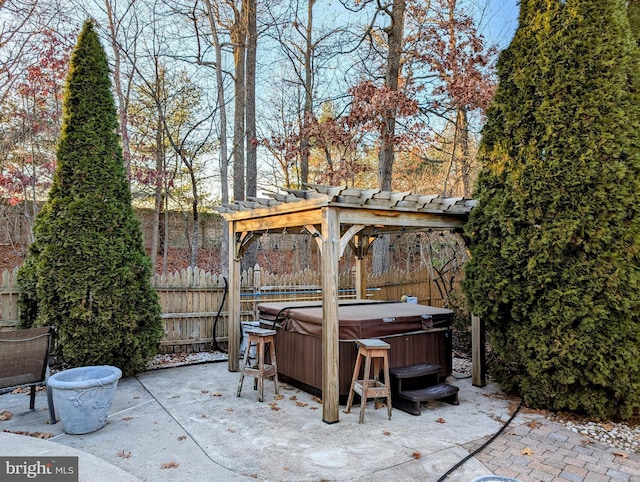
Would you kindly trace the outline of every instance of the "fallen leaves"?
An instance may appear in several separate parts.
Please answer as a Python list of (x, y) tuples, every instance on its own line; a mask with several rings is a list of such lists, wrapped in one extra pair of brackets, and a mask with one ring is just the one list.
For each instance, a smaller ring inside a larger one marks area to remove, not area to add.
[(180, 441), (187, 439), (187, 436), (183, 435), (181, 437), (180, 435), (177, 439)]
[(542, 425), (541, 422), (537, 421), (531, 421), (526, 424), (529, 428), (535, 429), (541, 426)]
[(45, 439), (51, 438), (55, 435), (51, 433), (35, 432), (21, 431), (17, 431), (3, 430), (3, 432), (29, 436), (36, 438)]
[(421, 453), (416, 451), (412, 453), (412, 457), (415, 459), (420, 459), (421, 457)]
[(4, 421), (9, 420), (12, 418), (13, 414), (10, 412), (5, 410), (5, 411), (0, 412), (0, 421)]
[(271, 410), (278, 411), (280, 410), (280, 407), (277, 406), (277, 402), (273, 402), (269, 403), (269, 405), (271, 408)]
[(283, 395), (279, 394), (278, 394), (274, 396), (274, 399), (277, 400), (281, 400), (285, 397)]
[(122, 417), (122, 420), (125, 421), (129, 421), (133, 420), (133, 417), (129, 416), (125, 417)]
[(385, 430), (384, 432), (383, 430), (383, 435), (388, 436), (392, 435), (391, 434), (391, 432)]
[(161, 465), (161, 469), (166, 469), (175, 468), (179, 467), (179, 464), (173, 461), (170, 462), (166, 463), (165, 463)]
[(127, 459), (131, 457), (132, 456), (131, 451), (126, 451), (123, 449), (117, 453), (117, 456), (121, 458), (125, 458)]
[(618, 457), (620, 457), (624, 459), (628, 458), (629, 456), (626, 452), (618, 451), (613, 451), (613, 454)]
[(222, 393), (220, 392), (215, 392), (210, 395), (210, 396), (215, 397), (221, 397), (222, 395)]
[(435, 420), (437, 423), (441, 423), (442, 424), (446, 423), (446, 420), (442, 418), (439, 418)]
[(304, 407), (308, 406), (308, 403), (303, 402), (301, 401), (297, 401), (296, 399), (295, 404), (296, 406), (300, 407)]
[(533, 455), (533, 452), (531, 448), (527, 447), (523, 449), (520, 452), (521, 455), (529, 456)]
[(322, 399), (320, 397), (314, 396), (312, 399), (313, 401), (317, 403), (322, 404)]

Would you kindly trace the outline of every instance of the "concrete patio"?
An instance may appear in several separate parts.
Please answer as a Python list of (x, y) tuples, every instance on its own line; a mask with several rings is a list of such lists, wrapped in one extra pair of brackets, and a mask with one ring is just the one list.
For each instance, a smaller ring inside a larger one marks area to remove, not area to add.
[[(505, 396), (493, 384), (483, 388), (472, 387), (470, 378), (448, 379), (460, 388), (459, 406), (435, 402), (424, 408), (420, 416), (413, 416), (395, 409), (391, 420), (387, 419), (386, 409), (375, 409), (370, 400), (363, 425), (358, 423), (359, 405), (347, 415), (341, 405), (340, 423), (328, 424), (322, 422), (320, 400), (305, 392), (281, 383), (279, 397), (275, 396), (273, 383), (265, 382), (265, 401), (260, 403), (250, 381), (246, 382), (241, 397), (235, 395), (240, 374), (228, 371), (226, 363), (209, 363), (146, 372), (120, 381), (107, 426), (95, 432), (84, 435), (66, 435), (61, 422), (50, 426), (44, 391), (38, 393), (35, 411), (30, 411), (26, 393), (0, 395), (0, 412), (7, 411), (14, 415), (8, 420), (0, 421), (0, 455), (80, 455), (79, 476), (82, 481), (123, 480), (280, 480), (303, 481), (338, 480), (373, 481), (404, 480), (435, 481), (494, 433), (509, 419), (519, 401)], [(599, 478), (566, 478), (562, 474), (573, 474), (563, 466), (531, 476), (530, 458), (520, 462), (524, 470), (517, 471), (518, 459), (525, 459), (517, 445), (504, 442), (511, 436), (533, 447), (535, 436), (542, 426), (548, 443), (546, 458), (553, 457), (553, 443), (566, 442), (568, 436), (546, 436), (567, 430), (536, 413), (522, 410), (499, 439), (503, 449), (489, 457), (473, 457), (447, 477), (448, 481), (470, 482), (476, 477), (509, 471), (520, 480), (640, 480), (640, 459), (633, 453), (622, 462), (606, 447), (595, 446), (606, 459), (615, 460), (618, 472), (627, 479), (604, 474)], [(495, 459), (503, 455), (517, 459), (503, 467)], [(28, 437), (20, 433), (41, 434), (46, 438)], [(534, 446), (532, 456), (543, 454)]]

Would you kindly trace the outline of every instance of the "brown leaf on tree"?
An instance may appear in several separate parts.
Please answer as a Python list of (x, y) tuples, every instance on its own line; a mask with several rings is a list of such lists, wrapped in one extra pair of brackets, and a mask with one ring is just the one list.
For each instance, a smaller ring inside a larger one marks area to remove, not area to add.
[(123, 449), (117, 453), (117, 456), (121, 458), (129, 458), (132, 456), (131, 451), (126, 451)]
[(626, 452), (618, 451), (613, 451), (613, 454), (616, 456), (620, 457), (624, 459), (628, 458), (629, 456)]
[(520, 452), (521, 455), (525, 455), (529, 456), (533, 455), (533, 452), (531, 448), (527, 447), (523, 449)]
[(164, 469), (175, 468), (179, 467), (179, 464), (173, 461), (170, 462), (166, 463), (165, 463), (161, 465), (161, 469)]
[(0, 421), (4, 421), (9, 420), (12, 418), (13, 414), (10, 412), (5, 410), (5, 411), (0, 412)]
[(442, 418), (439, 418), (435, 420), (437, 423), (441, 423), (442, 424), (446, 423), (446, 420)]
[(415, 459), (420, 459), (421, 457), (421, 453), (416, 451), (412, 453), (412, 457)]

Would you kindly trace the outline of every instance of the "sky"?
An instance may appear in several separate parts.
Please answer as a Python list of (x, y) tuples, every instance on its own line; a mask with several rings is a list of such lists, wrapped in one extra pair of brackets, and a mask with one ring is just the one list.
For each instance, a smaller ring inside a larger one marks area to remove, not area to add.
[[(471, 0), (479, 5), (477, 10), (481, 12), (480, 23), (483, 27), (483, 32), (487, 39), (496, 43), (502, 49), (507, 47), (516, 30), (519, 10), (518, 0)], [(483, 11), (481, 6), (486, 6), (486, 7)]]

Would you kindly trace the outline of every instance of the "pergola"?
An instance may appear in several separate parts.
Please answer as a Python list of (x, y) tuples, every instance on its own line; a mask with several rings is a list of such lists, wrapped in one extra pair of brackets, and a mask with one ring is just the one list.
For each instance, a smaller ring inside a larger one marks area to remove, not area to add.
[(264, 233), (278, 231), (293, 233), (308, 233), (316, 240), (321, 257), (323, 319), (322, 324), (322, 388), (323, 422), (334, 423), (339, 421), (338, 296), (339, 259), (348, 247), (353, 250), (356, 258), (356, 297), (365, 299), (366, 279), (364, 260), (368, 250), (377, 237), (383, 234), (414, 232), (430, 230), (462, 230), (476, 201), (459, 197), (452, 198), (412, 193), (313, 185), (306, 185), (304, 190), (283, 189), (284, 193), (266, 193), (267, 198), (251, 198), (247, 201), (240, 201), (218, 208), (229, 225), (229, 362), (229, 371), (239, 371), (240, 307), (241, 259), (248, 246)]

